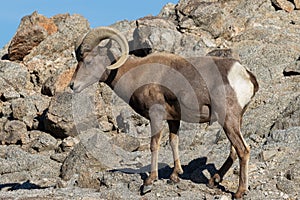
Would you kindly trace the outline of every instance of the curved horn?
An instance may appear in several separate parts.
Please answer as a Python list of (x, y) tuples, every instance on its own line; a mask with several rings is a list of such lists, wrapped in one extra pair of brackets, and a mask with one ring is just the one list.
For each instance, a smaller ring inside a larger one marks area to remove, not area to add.
[(86, 32), (83, 36), (79, 36), (75, 41), (74, 44), (75, 50), (74, 48), (75, 52), (75, 53), (77, 61), (80, 61), (82, 58), (82, 54), (84, 54), (80, 52), (80, 48), (83, 40), (87, 34)]
[(118, 68), (126, 62), (129, 52), (129, 48), (128, 43), (126, 39), (118, 30), (108, 27), (98, 27), (88, 32), (82, 41), (81, 45), (78, 47), (77, 54), (78, 59), (82, 58), (83, 54), (87, 52), (91, 52), (102, 40), (108, 39), (112, 39), (114, 40), (120, 45), (122, 54), (118, 61), (112, 65), (111, 65), (106, 68), (110, 69), (114, 69)]

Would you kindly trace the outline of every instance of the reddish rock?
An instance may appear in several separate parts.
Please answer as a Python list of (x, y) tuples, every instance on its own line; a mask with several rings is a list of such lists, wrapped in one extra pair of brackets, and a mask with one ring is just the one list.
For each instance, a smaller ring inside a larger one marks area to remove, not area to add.
[(61, 74), (59, 75), (55, 84), (55, 91), (58, 92), (62, 92), (68, 87), (70, 83), (75, 70), (75, 68), (71, 68), (65, 71)]
[(293, 11), (295, 7), (294, 4), (289, 1), (285, 0), (272, 0), (273, 5), (274, 4), (281, 9), (282, 9), (288, 12), (292, 12)]
[(75, 70), (75, 67), (69, 69), (67, 69), (64, 71), (48, 78), (42, 86), (42, 94), (49, 96), (53, 96), (57, 93), (61, 93), (64, 92), (65, 89), (68, 88), (73, 75)]
[(9, 60), (13, 61), (18, 60), (22, 61), (25, 56), (30, 53), (30, 51), (47, 37), (47, 36), (57, 32), (57, 27), (53, 21), (53, 20), (41, 15), (36, 12), (34, 12), (34, 13), (28, 16), (23, 17), (20, 24), (18, 29), (9, 46), (8, 51)]
[(296, 9), (300, 9), (300, 0), (293, 0), (295, 5)]

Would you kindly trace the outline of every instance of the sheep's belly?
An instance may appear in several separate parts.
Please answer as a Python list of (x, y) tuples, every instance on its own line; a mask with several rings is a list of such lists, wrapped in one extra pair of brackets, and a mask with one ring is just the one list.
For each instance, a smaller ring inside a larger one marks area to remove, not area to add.
[(208, 106), (204, 105), (205, 106), (200, 106), (197, 108), (192, 109), (185, 106), (182, 106), (181, 109), (181, 120), (186, 121), (184, 122), (199, 123), (209, 122), (210, 120), (210, 111)]

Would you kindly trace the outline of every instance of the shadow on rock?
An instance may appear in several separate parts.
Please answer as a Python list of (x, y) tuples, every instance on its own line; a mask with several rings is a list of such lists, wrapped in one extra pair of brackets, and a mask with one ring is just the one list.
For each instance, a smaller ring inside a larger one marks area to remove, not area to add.
[(21, 190), (41, 189), (45, 189), (47, 187), (42, 187), (36, 184), (32, 183), (29, 182), (31, 181), (27, 181), (23, 183), (10, 183), (0, 184), (0, 191), (4, 189), (5, 188), (9, 188), (6, 190), (11, 191), (23, 189)]
[[(208, 179), (204, 173), (207, 170), (211, 177), (212, 176), (217, 172), (217, 170), (214, 164), (208, 163), (207, 164), (207, 159), (206, 157), (203, 157), (192, 160), (188, 165), (184, 165), (182, 166), (184, 173), (178, 176), (181, 177), (179, 178), (186, 180), (190, 180), (195, 183), (206, 184), (208, 184)], [(146, 172), (151, 172), (150, 165), (149, 165), (136, 169), (128, 168), (116, 169), (109, 171), (112, 172), (120, 172), (128, 174), (140, 174), (142, 179), (142, 180), (146, 180), (147, 176)], [(170, 176), (173, 170), (168, 164), (164, 163), (159, 163), (158, 169), (159, 167), (158, 175), (160, 180), (161, 179), (169, 179)]]
[[(189, 165), (184, 165), (182, 166), (184, 173), (178, 176), (182, 179), (185, 180), (189, 180), (197, 184), (203, 184), (207, 185), (209, 181), (209, 178), (213, 176), (217, 171), (215, 165), (211, 163), (207, 163), (207, 157), (203, 157), (192, 160), (187, 164)], [(148, 166), (144, 166), (137, 169), (128, 168), (116, 169), (109, 171), (112, 172), (121, 172), (127, 174), (138, 174), (140, 175), (142, 180), (144, 181), (148, 177), (147, 172), (148, 174), (151, 170), (151, 165), (146, 165)], [(158, 174), (158, 178), (161, 179), (169, 179), (170, 176), (173, 171), (173, 167), (172, 169), (168, 164), (164, 163), (159, 163), (158, 166), (159, 169)], [(215, 187), (223, 192), (233, 194), (232, 192), (227, 190), (223, 185), (219, 184)], [(171, 181), (167, 183), (174, 184)]]

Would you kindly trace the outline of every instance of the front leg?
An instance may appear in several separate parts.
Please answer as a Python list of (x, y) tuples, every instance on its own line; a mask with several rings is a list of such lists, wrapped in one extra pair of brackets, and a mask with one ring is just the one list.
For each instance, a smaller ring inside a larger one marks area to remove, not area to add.
[(179, 138), (178, 134), (180, 123), (180, 121), (176, 120), (173, 121), (169, 120), (168, 123), (170, 132), (169, 139), (173, 154), (174, 166), (173, 172), (172, 173), (170, 177), (170, 179), (173, 183), (177, 183), (180, 181), (179, 174), (183, 174), (183, 170), (181, 166), (181, 162), (180, 161), (178, 148), (179, 142)]
[(151, 171), (149, 176), (144, 182), (144, 188), (144, 192), (148, 192), (146, 191), (145, 190), (146, 188), (150, 188), (148, 190), (152, 188), (146, 187), (151, 185), (158, 177), (158, 154), (160, 146), (160, 142), (162, 135), (162, 131), (161, 129), (158, 133), (152, 136), (151, 137), (150, 149), (151, 151)]
[(151, 171), (149, 176), (144, 182), (142, 190), (142, 193), (146, 193), (150, 191), (152, 183), (158, 178), (158, 154), (160, 146), (160, 142), (162, 137), (163, 124), (163, 120), (165, 115), (165, 111), (163, 106), (159, 104), (154, 104), (149, 111), (150, 122), (151, 130), (151, 141), (150, 145), (151, 155)]

